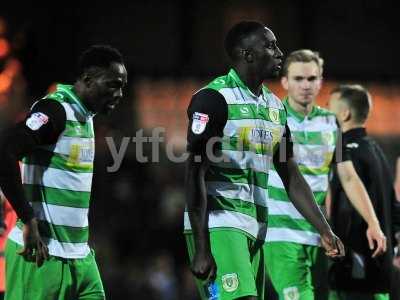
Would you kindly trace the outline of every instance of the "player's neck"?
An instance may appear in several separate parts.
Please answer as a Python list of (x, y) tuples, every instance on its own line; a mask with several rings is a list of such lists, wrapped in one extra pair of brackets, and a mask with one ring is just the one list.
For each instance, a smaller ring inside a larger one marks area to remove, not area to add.
[(239, 65), (234, 67), (234, 68), (242, 82), (248, 87), (251, 92), (257, 96), (259, 96), (260, 95), (262, 91), (262, 87), (263, 79), (258, 76), (253, 72), (252, 72), (247, 68), (242, 67)]
[(84, 102), (84, 100), (83, 100), (85, 97), (83, 90), (84, 92), (84, 89), (81, 82), (77, 81), (77, 83), (76, 81), (73, 87), (73, 89), (75, 93), (82, 102)]
[(288, 100), (288, 102), (291, 108), (295, 111), (305, 116), (306, 116), (311, 112), (314, 105), (314, 101), (308, 104), (302, 104), (295, 102), (289, 95)]
[(91, 105), (88, 104), (86, 98), (87, 100), (86, 94), (84, 91), (85, 89), (83, 85), (80, 81), (76, 81), (73, 88), (75, 93), (82, 102), (87, 108), (91, 109)]
[(343, 133), (344, 133), (353, 129), (359, 128), (363, 128), (365, 127), (364, 124), (362, 124), (351, 122), (346, 122), (342, 124), (341, 128)]

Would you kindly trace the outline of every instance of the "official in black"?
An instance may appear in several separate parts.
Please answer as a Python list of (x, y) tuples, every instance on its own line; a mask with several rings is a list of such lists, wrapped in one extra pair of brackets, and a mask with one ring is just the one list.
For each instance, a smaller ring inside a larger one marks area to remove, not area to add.
[[(365, 235), (367, 225), (351, 204), (340, 182), (336, 168), (333, 169), (330, 185), (332, 202), (331, 209), (331, 222), (335, 231), (345, 244), (346, 248), (346, 255), (343, 260), (334, 262), (330, 270), (330, 276), (331, 286), (337, 299), (343, 300), (352, 299), (388, 299), (388, 294), (393, 286), (393, 276), (394, 272), (392, 262), (395, 243), (394, 234), (400, 230), (400, 214), (399, 205), (395, 198), (392, 175), (385, 155), (377, 143), (368, 135), (364, 126), (371, 108), (371, 98), (366, 89), (358, 85), (342, 85), (332, 90), (330, 100), (330, 108), (336, 115), (343, 132), (342, 140), (343, 146), (350, 158), (369, 195), (376, 214), (382, 229), (387, 239), (387, 251), (382, 255), (374, 257), (372, 248)], [(392, 294), (391, 299), (400, 299)]]

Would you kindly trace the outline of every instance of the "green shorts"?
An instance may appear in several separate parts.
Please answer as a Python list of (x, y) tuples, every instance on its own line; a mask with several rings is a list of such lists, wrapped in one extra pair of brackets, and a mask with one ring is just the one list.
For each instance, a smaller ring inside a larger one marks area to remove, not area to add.
[(309, 300), (326, 300), (328, 296), (327, 259), (323, 249), (319, 247), (289, 242), (271, 242), (264, 245), (265, 251), (267, 273), (278, 295), (280, 300), (292, 299)]
[[(210, 232), (210, 240), (212, 253), (217, 265), (217, 274), (215, 284), (218, 296), (211, 299), (226, 300), (234, 299), (246, 296), (256, 296), (259, 300), (264, 299), (264, 289), (265, 281), (263, 241), (255, 241), (242, 232), (224, 229), (225, 230), (214, 230)], [(196, 279), (196, 283), (202, 299), (209, 299), (208, 289), (211, 283)], [(190, 261), (192, 260), (195, 252), (194, 245), (193, 234), (185, 234)]]
[(34, 262), (28, 261), (23, 257), (15, 253), (23, 247), (8, 239), (5, 252), (6, 264), (6, 291), (5, 300), (105, 300), (105, 294), (93, 251), (82, 259), (68, 259), (51, 256), (39, 268)]

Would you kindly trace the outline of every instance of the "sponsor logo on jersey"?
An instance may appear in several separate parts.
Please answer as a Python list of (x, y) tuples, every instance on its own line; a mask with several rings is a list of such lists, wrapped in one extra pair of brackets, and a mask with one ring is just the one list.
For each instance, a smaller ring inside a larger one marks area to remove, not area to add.
[(230, 274), (226, 274), (222, 276), (222, 285), (224, 290), (228, 292), (233, 292), (238, 288), (239, 284), (239, 282), (238, 277), (236, 273), (232, 273)]
[(43, 113), (39, 112), (35, 112), (37, 113), (33, 113), (26, 121), (26, 126), (35, 131), (39, 129), (42, 126), (47, 123), (49, 119), (48, 116)]
[(249, 108), (244, 106), (245, 107), (241, 107), (240, 110), (240, 112), (245, 115), (248, 115), (250, 112)]
[(271, 131), (266, 130), (262, 128), (253, 128), (251, 131), (250, 139), (253, 143), (258, 144), (270, 144), (272, 141), (273, 137)]
[(194, 134), (199, 134), (203, 133), (209, 120), (209, 118), (207, 114), (200, 113), (198, 112), (194, 112), (192, 119), (192, 124), (191, 129)]

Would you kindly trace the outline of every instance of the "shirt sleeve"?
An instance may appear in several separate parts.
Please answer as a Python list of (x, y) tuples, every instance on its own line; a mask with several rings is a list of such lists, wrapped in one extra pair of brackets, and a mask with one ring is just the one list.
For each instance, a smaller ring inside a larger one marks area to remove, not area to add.
[(66, 122), (66, 114), (65, 110), (59, 102), (48, 100), (41, 100), (36, 102), (32, 108), (30, 113), (25, 121), (25, 125), (30, 132), (30, 134), (34, 136), (38, 143), (38, 145), (53, 144), (57, 141), (60, 134), (64, 131)]
[(202, 89), (193, 96), (187, 111), (189, 122), (187, 132), (187, 151), (194, 153), (204, 153), (206, 149), (207, 143), (213, 137), (223, 137), (223, 130), (226, 124), (228, 116), (228, 106), (223, 96), (218, 92), (212, 89)]
[(26, 198), (22, 184), (20, 170), (18, 162), (25, 156), (32, 152), (37, 146), (55, 143), (62, 132), (65, 128), (66, 118), (66, 114), (62, 105), (55, 101), (41, 100), (35, 104), (24, 121), (0, 134), (0, 173), (0, 186), (5, 196), (13, 207), (19, 217), (24, 223), (32, 219), (34, 216), (33, 210)]
[(288, 126), (286, 122), (284, 133), (279, 144), (279, 145), (274, 154), (274, 161), (285, 162), (289, 159), (293, 157), (293, 143), (289, 126)]
[(337, 140), (332, 162), (336, 164), (342, 162), (352, 160), (351, 154), (351, 150), (348, 146), (347, 148), (347, 143), (345, 139), (344, 140), (342, 130), (338, 129)]

